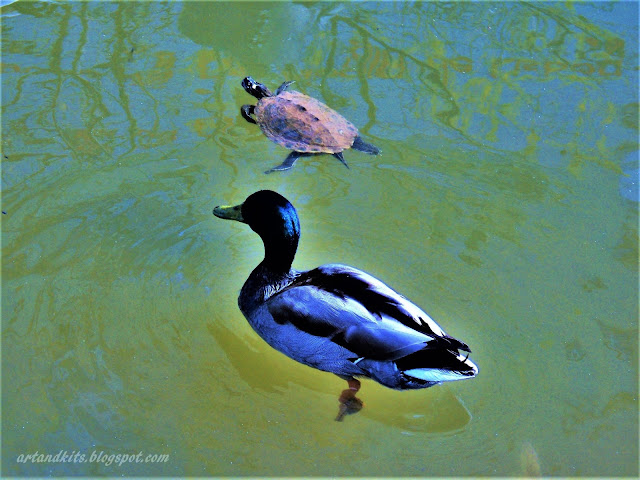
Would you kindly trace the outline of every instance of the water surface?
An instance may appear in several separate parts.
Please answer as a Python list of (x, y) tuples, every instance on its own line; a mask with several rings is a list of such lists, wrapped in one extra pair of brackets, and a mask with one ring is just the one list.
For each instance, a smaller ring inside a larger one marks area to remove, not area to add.
[[(544, 476), (638, 476), (638, 3), (398, 3), (16, 2), (2, 9), (2, 475), (68, 475), (511, 476), (539, 471)], [(295, 266), (303, 270), (334, 261), (357, 266), (381, 278), (430, 313), (448, 333), (469, 343), (481, 372), (477, 378), (420, 391), (396, 392), (364, 380), (361, 395), (366, 409), (340, 423), (334, 422), (342, 379), (292, 362), (266, 345), (251, 329), (235, 305), (240, 286), (263, 254), (259, 238), (244, 225), (220, 221), (210, 214), (215, 205), (241, 202), (251, 192), (266, 188), (281, 192), (298, 208), (303, 232)], [(296, 80), (295, 88), (332, 106), (358, 126), (363, 137), (383, 149), (380, 157), (347, 150), (348, 170), (329, 155), (301, 160), (292, 171), (263, 175), (288, 154), (240, 117), (239, 107), (254, 100), (239, 85), (248, 74), (274, 88), (285, 80)], [(165, 463), (19, 462), (20, 455), (60, 452), (170, 455)]]

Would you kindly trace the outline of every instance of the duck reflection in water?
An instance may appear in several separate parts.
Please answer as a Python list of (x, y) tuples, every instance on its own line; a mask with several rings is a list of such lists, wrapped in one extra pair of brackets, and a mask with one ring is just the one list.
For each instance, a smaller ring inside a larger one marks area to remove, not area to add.
[(216, 207), (213, 212), (216, 217), (244, 222), (262, 238), (265, 251), (264, 259), (253, 271), (242, 287), (238, 301), (240, 309), (254, 330), (272, 347), (300, 363), (335, 374), (349, 382), (340, 396), (340, 410), (336, 420), (341, 420), (346, 414), (358, 412), (364, 404), (355, 396), (361, 387), (357, 377), (370, 378), (387, 387), (400, 390), (426, 388), (443, 382), (471, 378), (478, 374), (478, 368), (469, 358), (470, 349), (466, 344), (448, 335), (421, 309), (374, 277), (353, 267), (339, 264), (327, 264), (308, 271), (298, 271), (291, 268), (301, 234), (297, 212), (291, 203), (278, 193), (264, 190), (251, 194), (241, 205)]

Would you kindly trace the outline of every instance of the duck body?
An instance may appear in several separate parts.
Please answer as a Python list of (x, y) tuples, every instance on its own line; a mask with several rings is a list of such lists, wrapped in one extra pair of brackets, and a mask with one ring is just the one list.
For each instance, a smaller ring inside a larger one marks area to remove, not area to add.
[(234, 207), (215, 207), (214, 214), (221, 218), (234, 219), (246, 223), (261, 236), (265, 247), (265, 258), (252, 272), (242, 288), (238, 300), (239, 307), (251, 326), (270, 346), (299, 362), (317, 369), (333, 373), (349, 381), (357, 377), (368, 377), (392, 389), (410, 389), (425, 388), (442, 382), (471, 378), (479, 371), (471, 360), (459, 352), (471, 352), (467, 345), (446, 334), (424, 311), (371, 275), (353, 267), (339, 264), (327, 264), (308, 271), (298, 271), (291, 268), (299, 237), (299, 223), (295, 208), (283, 197), (272, 191), (260, 191), (252, 195), (241, 205)]
[(238, 303), (241, 310), (254, 330), (271, 346), (300, 363), (347, 378), (352, 377), (368, 377), (387, 387), (395, 389), (412, 389), (429, 387), (443, 381), (456, 380), (475, 375), (477, 368), (457, 350), (470, 351), (466, 345), (449, 336), (425, 313), (405, 298), (366, 272), (342, 264), (328, 264), (306, 272), (290, 271), (285, 277), (274, 279), (261, 264), (251, 275), (241, 290)]

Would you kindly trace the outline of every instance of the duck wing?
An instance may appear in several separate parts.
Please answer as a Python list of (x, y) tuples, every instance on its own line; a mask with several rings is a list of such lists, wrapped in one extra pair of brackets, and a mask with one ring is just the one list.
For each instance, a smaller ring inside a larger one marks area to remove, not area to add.
[(299, 274), (292, 283), (268, 299), (267, 307), (275, 321), (281, 324), (290, 323), (300, 330), (312, 335), (326, 338), (354, 353), (354, 357), (362, 357), (374, 360), (396, 360), (421, 350), (433, 348), (456, 351), (460, 349), (468, 351), (468, 346), (449, 336), (425, 313), (406, 299), (370, 275), (349, 266), (330, 264)]

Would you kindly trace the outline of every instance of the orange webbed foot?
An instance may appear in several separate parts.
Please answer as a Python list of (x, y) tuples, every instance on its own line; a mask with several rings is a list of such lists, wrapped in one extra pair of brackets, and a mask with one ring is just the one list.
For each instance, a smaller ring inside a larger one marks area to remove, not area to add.
[(342, 391), (339, 400), (340, 404), (339, 408), (339, 412), (335, 420), (338, 421), (342, 421), (345, 415), (353, 414), (359, 412), (363, 407), (363, 402), (355, 396), (356, 392), (360, 389), (360, 382), (355, 379), (347, 379), (349, 388)]

